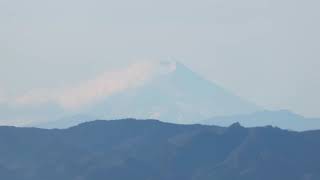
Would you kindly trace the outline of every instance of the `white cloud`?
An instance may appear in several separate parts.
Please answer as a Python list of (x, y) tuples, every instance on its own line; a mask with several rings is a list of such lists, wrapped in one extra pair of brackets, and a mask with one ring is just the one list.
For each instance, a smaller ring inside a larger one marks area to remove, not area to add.
[[(14, 99), (13, 104), (14, 105), (33, 105), (46, 103), (52, 101), (54, 101), (56, 96), (55, 93), (57, 93), (57, 90), (43, 89), (34, 89), (29, 92), (25, 94)], [(9, 102), (7, 103), (11, 104), (13, 103)]]
[(88, 105), (106, 97), (110, 96), (114, 94), (128, 89), (137, 87), (143, 85), (146, 81), (150, 80), (153, 76), (158, 70), (157, 68), (160, 63), (150, 62), (138, 62), (140, 63), (135, 63), (125, 68), (115, 70), (106, 72), (100, 75), (95, 78), (81, 83), (73, 86), (66, 87), (59, 89), (36, 89), (26, 94), (15, 99), (15, 105), (40, 105), (44, 103), (54, 103), (58, 104), (64, 108), (70, 110), (80, 108), (83, 106)]

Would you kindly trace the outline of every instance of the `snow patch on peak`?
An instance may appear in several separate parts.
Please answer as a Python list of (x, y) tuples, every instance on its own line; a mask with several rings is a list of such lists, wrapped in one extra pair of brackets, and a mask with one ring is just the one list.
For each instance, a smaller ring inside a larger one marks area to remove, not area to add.
[(177, 62), (173, 61), (161, 61), (159, 62), (160, 72), (163, 72), (161, 73), (166, 74), (171, 73), (176, 71), (177, 67)]
[(165, 67), (173, 71), (176, 70), (177, 64), (177, 62), (175, 61), (161, 61), (160, 64)]

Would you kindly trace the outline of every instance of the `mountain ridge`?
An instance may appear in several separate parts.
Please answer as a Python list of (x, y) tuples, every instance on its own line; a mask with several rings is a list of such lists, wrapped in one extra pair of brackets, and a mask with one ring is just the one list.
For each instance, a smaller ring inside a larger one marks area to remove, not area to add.
[(157, 120), (142, 120), (127, 119), (110, 121), (99, 120), (85, 123), (66, 129), (51, 129), (4, 127), (0, 127), (0, 178), (15, 180), (21, 179), (28, 180), (38, 180), (42, 179), (53, 180), (83, 180), (87, 179), (96, 180), (106, 179), (121, 180), (173, 180), (177, 179), (194, 180), (207, 180), (211, 179), (228, 180), (234, 179), (241, 180), (281, 180), (285, 179), (296, 180), (317, 180), (320, 176), (319, 169), (320, 131), (295, 132), (272, 127), (245, 128), (237, 124), (227, 127), (200, 125), (182, 125), (162, 122)]
[(200, 122), (203, 124), (209, 124), (207, 125), (213, 124), (223, 126), (228, 126), (233, 123), (238, 122), (246, 127), (267, 126), (269, 125), (276, 126), (283, 129), (288, 129), (298, 131), (312, 130), (316, 129), (320, 129), (320, 118), (308, 118), (292, 112), (288, 110), (279, 110), (275, 111), (267, 110), (262, 111), (258, 111), (250, 114), (243, 114), (227, 116), (214, 117)]

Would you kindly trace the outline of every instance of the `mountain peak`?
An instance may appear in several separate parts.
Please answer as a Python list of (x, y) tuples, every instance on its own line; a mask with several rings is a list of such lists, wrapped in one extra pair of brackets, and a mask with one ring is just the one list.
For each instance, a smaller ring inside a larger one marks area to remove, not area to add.
[(160, 64), (161, 68), (167, 69), (165, 70), (168, 72), (175, 72), (186, 71), (184, 72), (188, 71), (193, 73), (195, 72), (193, 72), (185, 65), (179, 61), (177, 60), (169, 60), (167, 61), (160, 61)]
[(177, 70), (177, 62), (175, 61), (161, 61), (157, 62), (158, 66), (157, 65), (158, 70), (157, 68), (158, 71), (157, 72), (163, 75), (165, 75), (173, 73)]
[(237, 123), (234, 123), (228, 127), (234, 129), (239, 128), (243, 128), (239, 122), (235, 122)]

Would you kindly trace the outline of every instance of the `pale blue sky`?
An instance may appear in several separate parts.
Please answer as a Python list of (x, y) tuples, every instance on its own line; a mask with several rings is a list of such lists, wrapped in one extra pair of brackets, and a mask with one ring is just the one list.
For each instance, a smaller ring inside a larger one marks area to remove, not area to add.
[(0, 102), (36, 88), (55, 88), (92, 78), (100, 73), (116, 67), (128, 65), (131, 61), (165, 59), (169, 56), (176, 57), (196, 72), (230, 90), (238, 95), (266, 108), (275, 109), (289, 109), (307, 116), (320, 116), (320, 70), (320, 13), (318, 9), (320, 2), (315, 0), (302, 1), (298, 0), (200, 0), (196, 1), (186, 0), (139, 0), (135, 1), (125, 0), (112, 1), (92, 0), (57, 0), (53, 1), (41, 0), (0, 0)]

